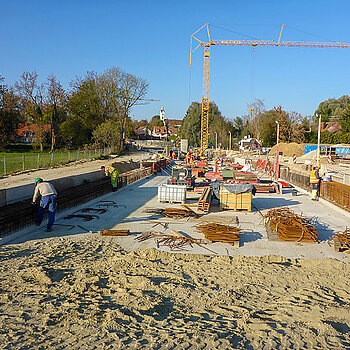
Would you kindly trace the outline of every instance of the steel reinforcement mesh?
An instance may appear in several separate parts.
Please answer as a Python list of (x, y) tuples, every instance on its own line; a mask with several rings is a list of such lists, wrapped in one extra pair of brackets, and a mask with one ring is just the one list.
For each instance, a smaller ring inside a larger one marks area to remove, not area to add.
[[(4, 206), (0, 208), (0, 236), (18, 230), (35, 222), (38, 210), (38, 205), (32, 205), (30, 200), (26, 200)], [(57, 211), (72, 207), (112, 191), (111, 183), (109, 178), (106, 177), (99, 180), (83, 184), (58, 193), (57, 200)], [(120, 175), (118, 179), (118, 189), (140, 179), (152, 173), (152, 167), (146, 167), (148, 168), (138, 169)]]
[[(350, 212), (350, 186), (334, 181), (330, 182), (321, 182), (320, 189), (320, 197)], [(292, 172), (289, 168), (285, 168), (280, 170), (280, 178), (289, 182), (305, 189), (310, 190), (309, 176), (304, 175), (299, 173)]]

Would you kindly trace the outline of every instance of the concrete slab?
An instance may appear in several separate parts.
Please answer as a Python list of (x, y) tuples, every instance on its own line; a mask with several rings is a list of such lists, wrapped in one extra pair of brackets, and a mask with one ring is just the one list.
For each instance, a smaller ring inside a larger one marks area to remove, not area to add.
[[(155, 230), (169, 234), (171, 229), (183, 232), (195, 238), (204, 238), (201, 234), (196, 231), (195, 225), (202, 222), (234, 223), (238, 217), (241, 232), (241, 247), (234, 247), (230, 244), (218, 243), (208, 244), (206, 247), (220, 255), (239, 256), (259, 256), (273, 254), (295, 259), (309, 259), (332, 258), (344, 261), (350, 261), (350, 256), (343, 253), (337, 253), (327, 242), (334, 232), (344, 230), (346, 226), (350, 226), (350, 214), (339, 209), (333, 208), (321, 202), (311, 202), (309, 195), (300, 192), (298, 196), (292, 196), (291, 191), (284, 191), (283, 195), (275, 194), (258, 194), (253, 198), (254, 210), (249, 212), (220, 211), (218, 203), (214, 201), (209, 214), (203, 215), (198, 219), (193, 218), (189, 219), (175, 220), (163, 218), (143, 212), (147, 208), (182, 207), (179, 205), (159, 203), (157, 199), (157, 187), (167, 180), (167, 176), (163, 175), (141, 180), (128, 186), (117, 192), (105, 195), (84, 204), (61, 213), (57, 217), (56, 223), (65, 225), (69, 224), (82, 226), (70, 230), (62, 226), (54, 226), (54, 230), (49, 233), (45, 233), (45, 225), (41, 227), (32, 226), (8, 236), (3, 237), (0, 244), (15, 244), (30, 240), (45, 239), (51, 237), (63, 237), (71, 234), (78, 238), (96, 234), (100, 229), (123, 229), (128, 228), (133, 234), (126, 237), (118, 237), (112, 238), (128, 251), (141, 249), (156, 248), (155, 240), (148, 240), (140, 243), (134, 239), (137, 232), (143, 232), (149, 230)], [(318, 231), (320, 243), (316, 244), (310, 243), (285, 242), (268, 239), (262, 220), (262, 215), (270, 209), (282, 206), (287, 206), (295, 212), (311, 218)], [(79, 219), (64, 220), (64, 216), (75, 212), (84, 207), (95, 207), (103, 200), (112, 200), (119, 204), (125, 204), (126, 208), (111, 208), (97, 220), (86, 222)], [(203, 254), (215, 254), (196, 245), (192, 248), (188, 248), (188, 253)], [(166, 231), (160, 226), (153, 227), (155, 220), (170, 223)], [(167, 247), (159, 247), (160, 250), (169, 251)], [(195, 199), (188, 202), (195, 203)]]

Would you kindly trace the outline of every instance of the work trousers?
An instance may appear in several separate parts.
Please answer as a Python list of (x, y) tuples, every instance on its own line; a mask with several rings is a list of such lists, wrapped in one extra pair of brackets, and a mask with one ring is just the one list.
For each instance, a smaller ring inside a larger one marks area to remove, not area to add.
[(311, 199), (315, 200), (316, 199), (318, 198), (319, 194), (319, 183), (313, 183), (311, 184), (312, 186), (312, 194)]
[(44, 212), (47, 207), (49, 211), (48, 218), (47, 228), (51, 228), (53, 225), (55, 220), (56, 204), (56, 195), (52, 194), (51, 195), (43, 196), (41, 197), (39, 210), (38, 212), (37, 223), (42, 224)]
[(118, 184), (119, 171), (118, 173), (118, 171), (114, 171), (111, 175), (111, 183), (113, 187), (113, 188), (117, 188)]

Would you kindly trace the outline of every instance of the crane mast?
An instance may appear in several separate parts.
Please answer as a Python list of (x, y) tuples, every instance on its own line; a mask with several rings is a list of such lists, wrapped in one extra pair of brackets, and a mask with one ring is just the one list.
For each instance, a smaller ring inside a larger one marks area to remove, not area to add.
[[(209, 87), (210, 65), (210, 53), (212, 45), (221, 46), (251, 46), (254, 50), (256, 46), (269, 47), (297, 47), (328, 48), (350, 48), (350, 43), (334, 42), (321, 42), (299, 41), (281, 41), (281, 38), (284, 25), (282, 25), (277, 43), (273, 40), (212, 40), (210, 36), (209, 25), (208, 23), (199, 28), (195, 33), (191, 34), (190, 65), (192, 62), (192, 53), (197, 50), (202, 45), (204, 49), (203, 81), (202, 107), (201, 112), (201, 144), (200, 146), (201, 150), (200, 154), (203, 155), (209, 146)], [(196, 37), (195, 35), (204, 28), (206, 29), (208, 37), (208, 41), (204, 42)], [(196, 47), (192, 49), (193, 40), (196, 40), (198, 43)]]

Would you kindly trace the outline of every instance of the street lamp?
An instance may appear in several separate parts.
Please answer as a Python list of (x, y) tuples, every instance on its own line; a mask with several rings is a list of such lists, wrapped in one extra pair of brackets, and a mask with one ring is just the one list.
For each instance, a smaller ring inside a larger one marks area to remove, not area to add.
[(229, 131), (229, 150), (231, 150), (231, 131)]
[(316, 114), (316, 116), (319, 120), (318, 121), (318, 139), (317, 152), (317, 156), (316, 165), (320, 164), (319, 163), (320, 155), (320, 145), (321, 123), (321, 116), (320, 114)]
[(215, 132), (216, 138), (216, 151), (217, 149), (217, 145), (218, 141), (217, 136), (217, 132)]
[(277, 149), (276, 166), (276, 179), (278, 179), (279, 175), (279, 122), (277, 121), (275, 121), (277, 125)]

